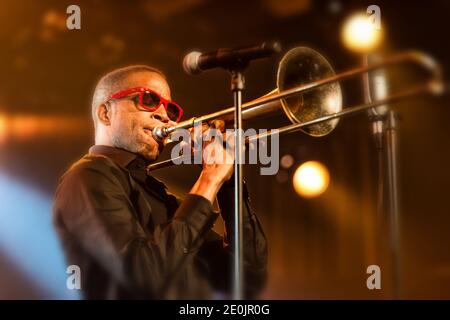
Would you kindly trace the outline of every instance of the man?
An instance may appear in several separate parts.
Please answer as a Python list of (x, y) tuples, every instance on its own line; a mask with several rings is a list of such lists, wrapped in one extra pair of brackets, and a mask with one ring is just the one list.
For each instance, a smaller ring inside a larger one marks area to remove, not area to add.
[[(231, 289), (231, 268), (233, 259), (231, 246), (234, 186), (231, 177), (233, 169), (233, 164), (207, 160), (196, 183), (182, 201), (167, 192), (165, 184), (146, 174), (146, 166), (157, 159), (163, 147), (152, 135), (152, 130), (155, 126), (174, 125), (183, 112), (171, 99), (171, 92), (165, 76), (156, 69), (145, 66), (131, 66), (108, 73), (98, 82), (93, 96), (92, 113), (95, 129), (95, 145), (63, 175), (57, 190), (54, 206), (54, 222), (64, 247), (68, 264), (80, 266), (82, 291), (85, 299), (186, 298), (212, 298), (214, 293), (229, 293)], [(266, 240), (258, 219), (251, 210), (246, 196), (244, 219), (244, 274), (247, 299), (255, 297), (262, 288), (266, 278), (267, 253)], [(228, 232), (223, 238), (211, 229), (218, 214), (222, 215)], [(212, 205), (217, 196), (221, 213), (214, 210)], [(216, 143), (215, 148), (224, 148)]]

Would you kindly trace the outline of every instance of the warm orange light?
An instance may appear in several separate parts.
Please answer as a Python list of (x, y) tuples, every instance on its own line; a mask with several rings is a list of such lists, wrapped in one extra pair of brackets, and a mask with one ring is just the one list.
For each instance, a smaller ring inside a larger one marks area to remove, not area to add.
[(295, 172), (293, 179), (293, 185), (296, 192), (301, 196), (307, 198), (317, 197), (318, 196), (325, 192), (328, 187), (330, 179), (329, 173), (327, 168), (321, 163), (317, 161), (308, 161), (299, 166)]
[(28, 115), (16, 115), (0, 114), (0, 143), (4, 143), (9, 139), (13, 138), (17, 141), (34, 139), (38, 136), (52, 135), (60, 137), (62, 135), (68, 134), (69, 135), (78, 134), (83, 131), (91, 129), (91, 123), (90, 119), (85, 117), (63, 116), (50, 116)]
[(282, 157), (281, 156), (280, 162), (281, 166), (286, 169), (290, 168), (294, 163), (294, 159), (292, 155), (288, 154), (287, 154)]
[(342, 32), (342, 36), (344, 44), (351, 50), (359, 52), (368, 52), (374, 50), (380, 43), (382, 39), (382, 32), (381, 28), (376, 28), (375, 24), (371, 20), (369, 16), (363, 13), (359, 13), (352, 16), (348, 19), (344, 25)]
[(6, 140), (7, 134), (7, 121), (5, 116), (1, 114), (0, 115), (0, 143), (2, 143)]

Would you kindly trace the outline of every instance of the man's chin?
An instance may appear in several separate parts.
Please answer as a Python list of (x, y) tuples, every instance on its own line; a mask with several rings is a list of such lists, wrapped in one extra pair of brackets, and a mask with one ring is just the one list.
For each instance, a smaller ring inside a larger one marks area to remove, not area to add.
[(157, 149), (156, 147), (151, 150), (144, 150), (138, 153), (140, 154), (140, 155), (149, 161), (152, 162), (156, 161), (162, 151), (162, 149), (159, 145)]

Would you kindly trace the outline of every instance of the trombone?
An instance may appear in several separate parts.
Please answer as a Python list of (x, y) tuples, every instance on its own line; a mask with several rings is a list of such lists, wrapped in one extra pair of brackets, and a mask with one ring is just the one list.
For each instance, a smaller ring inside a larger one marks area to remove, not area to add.
[[(245, 120), (271, 114), (282, 109), (292, 124), (249, 137), (244, 141), (247, 143), (276, 134), (283, 134), (301, 131), (312, 136), (319, 137), (327, 135), (337, 126), (339, 118), (357, 113), (379, 106), (403, 100), (420, 94), (429, 93), (436, 95), (444, 93), (444, 86), (441, 68), (433, 58), (423, 52), (415, 51), (409, 51), (393, 55), (381, 61), (363, 67), (359, 67), (337, 74), (327, 60), (319, 52), (307, 47), (296, 47), (287, 52), (280, 61), (277, 74), (277, 88), (265, 95), (242, 105), (242, 118)], [(342, 109), (342, 94), (339, 82), (374, 70), (406, 63), (418, 65), (429, 73), (429, 79), (417, 85), (412, 85), (407, 88), (376, 101)], [(154, 127), (153, 132), (154, 137), (159, 140), (163, 140), (171, 135), (176, 130), (193, 128), (196, 124), (218, 119), (228, 122), (233, 120), (235, 107), (231, 107), (210, 114), (186, 120), (172, 127)], [(148, 172), (173, 165), (174, 158), (151, 164), (147, 168)], [(185, 154), (177, 158), (185, 158)]]

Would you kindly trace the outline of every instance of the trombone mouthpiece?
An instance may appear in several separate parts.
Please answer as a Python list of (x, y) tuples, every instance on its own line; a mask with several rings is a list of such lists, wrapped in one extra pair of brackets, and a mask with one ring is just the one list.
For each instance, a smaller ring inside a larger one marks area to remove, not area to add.
[(152, 131), (152, 133), (155, 139), (159, 141), (163, 141), (165, 138), (169, 136), (170, 132), (165, 127), (157, 126)]

